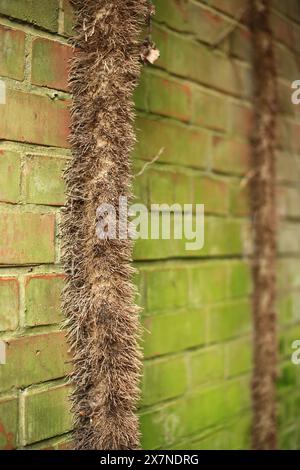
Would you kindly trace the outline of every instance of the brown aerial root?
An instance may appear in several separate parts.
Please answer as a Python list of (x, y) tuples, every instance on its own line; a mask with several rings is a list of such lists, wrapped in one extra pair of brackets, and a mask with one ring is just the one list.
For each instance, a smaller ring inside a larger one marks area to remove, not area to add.
[(117, 209), (120, 195), (131, 198), (131, 183), (132, 177), (130, 156), (135, 140), (133, 128), (134, 110), (132, 95), (139, 79), (142, 65), (141, 52), (145, 46), (141, 39), (142, 31), (148, 22), (152, 4), (147, 0), (73, 0), (76, 34), (74, 41), (75, 50), (70, 77), (70, 84), (73, 100), (71, 119), (71, 142), (73, 158), (65, 174), (67, 200), (63, 213), (62, 229), (63, 247), (63, 261), (67, 282), (63, 297), (63, 305), (67, 320), (66, 325), (73, 358), (73, 371), (70, 377), (73, 388), (71, 400), (74, 417), (74, 437), (76, 449), (138, 449), (140, 436), (136, 408), (139, 395), (139, 379), (141, 372), (141, 352), (139, 346), (139, 312), (134, 303), (135, 290), (132, 281), (132, 244), (131, 240), (109, 239), (103, 240), (96, 236), (97, 209), (101, 203), (110, 203)]
[(254, 333), (254, 367), (252, 385), (253, 411), (253, 422), (252, 445), (254, 449), (268, 450), (277, 448), (276, 384), (277, 372), (277, 354), (278, 344), (277, 340), (275, 302), (276, 294), (276, 235), (277, 229), (276, 196), (275, 151), (277, 102), (276, 75), (272, 33), (270, 27), (270, 0), (251, 0), (251, 23), (252, 29), (254, 62), (253, 66), (255, 87), (254, 94), (254, 107), (255, 117), (252, 144), (252, 163), (251, 192), (254, 244), (253, 278), (254, 282), (253, 309)]

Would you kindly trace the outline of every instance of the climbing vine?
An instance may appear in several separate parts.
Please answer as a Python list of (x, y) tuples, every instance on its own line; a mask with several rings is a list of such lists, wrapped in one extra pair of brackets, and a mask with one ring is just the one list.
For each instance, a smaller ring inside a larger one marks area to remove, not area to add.
[(255, 120), (252, 143), (252, 168), (251, 191), (254, 243), (253, 275), (254, 281), (253, 311), (254, 331), (254, 367), (252, 387), (254, 417), (253, 426), (252, 444), (254, 449), (275, 449), (277, 445), (276, 400), (277, 350), (276, 315), (275, 309), (276, 287), (276, 232), (277, 228), (276, 205), (275, 143), (276, 135), (277, 94), (276, 87), (276, 70), (273, 45), (273, 39), (270, 24), (270, 0), (251, 0), (251, 16), (254, 62), (253, 66), (255, 86), (254, 93), (254, 104)]
[(96, 234), (97, 218), (97, 209), (103, 202), (118, 208), (119, 196), (131, 197), (131, 167), (129, 158), (135, 139), (133, 128), (134, 109), (132, 95), (139, 78), (143, 61), (153, 54), (151, 45), (141, 39), (143, 29), (149, 22), (153, 9), (148, 0), (73, 0), (75, 12), (75, 28), (77, 32), (74, 42), (75, 50), (70, 79), (70, 85), (73, 96), (71, 135), (73, 158), (65, 174), (67, 199), (63, 214), (62, 232), (63, 242), (63, 260), (67, 281), (63, 302), (67, 320), (67, 330), (73, 358), (73, 371), (69, 379), (73, 385), (72, 406), (75, 422), (75, 449), (139, 449), (139, 430), (136, 406), (139, 395), (139, 378), (141, 371), (141, 353), (138, 345), (139, 331), (138, 309), (134, 303), (135, 291), (132, 282), (133, 269), (131, 265), (132, 243), (129, 239), (99, 239)]

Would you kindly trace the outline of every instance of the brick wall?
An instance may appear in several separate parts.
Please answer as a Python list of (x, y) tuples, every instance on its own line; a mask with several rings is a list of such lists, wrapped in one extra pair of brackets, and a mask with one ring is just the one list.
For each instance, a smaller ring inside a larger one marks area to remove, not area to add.
[[(134, 180), (137, 201), (145, 203), (204, 203), (206, 210), (205, 247), (202, 251), (188, 252), (181, 241), (137, 241), (135, 248), (135, 264), (139, 272), (136, 278), (140, 293), (138, 301), (143, 307), (145, 364), (140, 409), (143, 448), (242, 449), (250, 446), (251, 401), (250, 392), (251, 362), (251, 279), (249, 261), (251, 250), (251, 225), (247, 192), (252, 83), (250, 35), (246, 20), (234, 27), (234, 15), (240, 14), (246, 2), (242, 0), (156, 0), (157, 13), (152, 32), (162, 55), (155, 67), (147, 68), (136, 94), (138, 142), (134, 154), (134, 172), (138, 171), (164, 147), (159, 159)], [(7, 341), (7, 365), (0, 367), (0, 448), (66, 448), (70, 442), (71, 419), (67, 397), (69, 390), (64, 377), (69, 369), (67, 347), (59, 324), (61, 320), (60, 294), (63, 283), (58, 232), (59, 212), (65, 198), (61, 172), (70, 154), (68, 146), (68, 106), (71, 98), (67, 90), (67, 63), (72, 51), (67, 41), (72, 25), (72, 13), (68, 0), (0, 0), (0, 77), (7, 85), (6, 105), (0, 105), (0, 298), (0, 339)], [(278, 187), (281, 218), (278, 269), (280, 291), (279, 304), (281, 371), (278, 389), (280, 420), (280, 446), (290, 449), (300, 447), (300, 427), (296, 419), (299, 403), (300, 368), (290, 363), (292, 341), (300, 338), (300, 245), (299, 241), (300, 201), (298, 183), (300, 171), (299, 109), (290, 104), (290, 83), (300, 77), (299, 60), (300, 5), (296, 0), (274, 1), (272, 17), (278, 60), (281, 109), (278, 149)]]

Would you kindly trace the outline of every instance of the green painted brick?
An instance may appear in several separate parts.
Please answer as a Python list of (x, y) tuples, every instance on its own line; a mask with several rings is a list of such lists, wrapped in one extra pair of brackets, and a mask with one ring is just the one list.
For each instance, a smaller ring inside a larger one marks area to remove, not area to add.
[(68, 350), (64, 333), (62, 332), (50, 332), (36, 335), (32, 335), (6, 340), (7, 345), (6, 350), (6, 362), (5, 366), (0, 368), (0, 390), (5, 391), (16, 387), (18, 388), (45, 381), (64, 377), (69, 370), (69, 362)]
[[(1, 76), (13, 78), (19, 80), (23, 80), (24, 76), (25, 46), (25, 32), (13, 30), (4, 26), (0, 26), (0, 74)], [(1, 11), (1, 5), (0, 7), (0, 13)]]
[(0, 277), (0, 296), (1, 300), (0, 321), (0, 331), (14, 330), (18, 327), (19, 307), (19, 286), (17, 278), (6, 278)]
[(251, 370), (252, 364), (252, 342), (251, 338), (247, 338), (243, 339), (239, 339), (235, 341), (228, 342), (225, 346), (226, 368), (226, 376), (231, 377), (242, 374)]
[(72, 419), (70, 411), (70, 407), (69, 396), (71, 391), (70, 386), (62, 385), (54, 387), (34, 388), (24, 392), (25, 428), (25, 443), (29, 444), (58, 435), (66, 433), (72, 429)]
[(64, 276), (56, 274), (45, 274), (39, 275), (28, 276), (25, 280), (25, 305), (26, 325), (31, 326), (55, 324), (62, 321), (61, 298), (61, 294), (64, 284)]
[(188, 286), (188, 274), (186, 270), (182, 269), (177, 269), (173, 266), (170, 266), (169, 269), (150, 271), (146, 273), (147, 297), (146, 303), (148, 311), (152, 312), (169, 310), (186, 306), (188, 302), (189, 289)]
[(223, 261), (213, 261), (211, 262), (204, 262), (195, 266), (190, 269), (190, 281), (191, 303), (195, 306), (205, 306), (208, 304), (224, 301), (227, 297), (227, 291), (228, 289), (226, 280), (228, 275), (228, 264)]
[(193, 129), (181, 124), (172, 123), (166, 120), (156, 119), (138, 118), (136, 125), (138, 142), (135, 148), (134, 157), (144, 160), (152, 160), (163, 149), (158, 161), (165, 163), (173, 163), (196, 168), (201, 168), (206, 167), (208, 160), (208, 153), (210, 148), (211, 138), (209, 133), (204, 130), (200, 130)]
[(55, 258), (54, 242), (55, 220), (54, 214), (22, 213), (10, 213), (6, 212), (1, 214), (0, 223), (0, 264), (15, 264), (42, 263), (53, 262)]
[(197, 387), (205, 383), (213, 382), (217, 380), (221, 380), (224, 376), (224, 353), (222, 347), (210, 347), (193, 352), (189, 357), (189, 372), (192, 388)]
[(0, 399), (0, 450), (12, 450), (16, 448), (18, 439), (18, 399), (13, 397), (4, 397)]
[(187, 372), (184, 357), (176, 357), (173, 358), (161, 359), (145, 363), (143, 372), (142, 395), (142, 400), (141, 404), (144, 406), (149, 406), (167, 399), (175, 398), (185, 393), (187, 386)]
[(180, 351), (204, 344), (206, 339), (206, 312), (203, 310), (188, 310), (188, 311), (176, 314), (171, 314), (148, 317), (143, 321), (144, 331), (144, 336), (143, 347), (145, 357), (152, 357), (159, 356), (173, 352)]
[(208, 334), (209, 342), (218, 342), (223, 341), (240, 336), (249, 332), (251, 328), (251, 307), (249, 299), (243, 301), (229, 302), (221, 305), (209, 308), (209, 330)]
[(21, 164), (20, 155), (15, 152), (4, 150), (0, 150), (0, 200), (4, 202), (14, 203), (18, 202), (20, 194), (20, 186)]
[(60, 206), (64, 204), (65, 197), (64, 192), (65, 189), (62, 174), (63, 176), (63, 171), (66, 166), (66, 159), (49, 157), (38, 155), (31, 155), (26, 158), (24, 169), (25, 187), (25, 192), (26, 202), (36, 204)]
[(184, 122), (189, 122), (191, 118), (191, 111), (192, 95), (191, 88), (189, 84), (173, 80), (163, 76), (150, 75), (148, 79), (148, 97), (149, 109), (152, 113), (177, 119)]
[(57, 31), (58, 23), (59, 4), (58, 0), (0, 0), (0, 12), (4, 15), (13, 17), (28, 23), (31, 23), (51, 31)]

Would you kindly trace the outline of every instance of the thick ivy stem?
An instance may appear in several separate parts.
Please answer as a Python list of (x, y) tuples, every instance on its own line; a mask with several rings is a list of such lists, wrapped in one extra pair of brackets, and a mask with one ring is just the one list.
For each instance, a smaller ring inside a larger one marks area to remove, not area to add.
[(252, 167), (251, 190), (254, 242), (254, 256), (253, 271), (254, 285), (253, 308), (254, 334), (254, 367), (252, 389), (254, 417), (253, 422), (252, 444), (254, 449), (275, 449), (277, 445), (276, 380), (277, 374), (277, 351), (278, 347), (276, 327), (275, 299), (276, 295), (276, 258), (277, 252), (276, 241), (277, 227), (275, 150), (277, 103), (276, 70), (272, 34), (270, 26), (270, 0), (251, 0), (251, 18), (254, 62), (253, 66), (255, 87), (254, 92), (254, 104), (255, 118), (252, 145)]
[(138, 345), (139, 333), (139, 312), (134, 303), (135, 290), (132, 281), (133, 269), (131, 265), (132, 243), (129, 239), (101, 239), (96, 235), (97, 217), (97, 208), (103, 203), (111, 204), (118, 211), (120, 196), (131, 197), (131, 173), (130, 156), (135, 140), (133, 128), (134, 110), (132, 95), (139, 79), (141, 68), (142, 33), (152, 9), (149, 0), (73, 0), (77, 35), (73, 42), (75, 50), (70, 79), (70, 84), (73, 97), (71, 136), (73, 158), (65, 174), (67, 190), (67, 200), (63, 215), (62, 231), (63, 243), (63, 259), (67, 280), (64, 296), (64, 308), (67, 318), (67, 328), (74, 365), (70, 380), (73, 385), (72, 404), (75, 421), (75, 449), (138, 449), (140, 437), (136, 407), (139, 396), (139, 380), (141, 369), (141, 353)]

